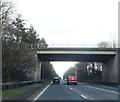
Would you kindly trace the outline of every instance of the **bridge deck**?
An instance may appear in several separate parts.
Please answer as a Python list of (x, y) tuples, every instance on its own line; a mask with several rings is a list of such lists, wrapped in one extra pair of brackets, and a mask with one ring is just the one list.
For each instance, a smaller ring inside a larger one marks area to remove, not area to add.
[(100, 62), (105, 61), (116, 55), (116, 49), (104, 48), (100, 49), (102, 48), (46, 48), (44, 49), (38, 49), (37, 53), (38, 55), (39, 60), (42, 61), (80, 61), (91, 62), (95, 61), (93, 62)]

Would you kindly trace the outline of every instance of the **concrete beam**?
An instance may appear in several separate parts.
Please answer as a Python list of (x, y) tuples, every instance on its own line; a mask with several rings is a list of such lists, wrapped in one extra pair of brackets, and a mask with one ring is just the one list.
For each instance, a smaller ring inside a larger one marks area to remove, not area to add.
[(85, 55), (84, 54), (88, 55), (92, 55), (90, 54), (95, 55), (116, 55), (116, 51), (37, 51), (37, 54), (79, 54), (83, 55), (81, 54)]

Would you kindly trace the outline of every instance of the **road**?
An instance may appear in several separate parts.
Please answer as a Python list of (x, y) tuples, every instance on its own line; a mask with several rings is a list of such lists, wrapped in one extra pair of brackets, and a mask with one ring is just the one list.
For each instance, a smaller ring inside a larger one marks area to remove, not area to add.
[(112, 102), (116, 102), (113, 100), (119, 100), (118, 99), (118, 94), (119, 96), (118, 90), (117, 88), (104, 86), (100, 85), (95, 85), (79, 82), (78, 85), (67, 85), (65, 81), (61, 80), (61, 84), (60, 85), (58, 84), (52, 84), (52, 83), (45, 88), (35, 99), (36, 100), (112, 100), (114, 101)]

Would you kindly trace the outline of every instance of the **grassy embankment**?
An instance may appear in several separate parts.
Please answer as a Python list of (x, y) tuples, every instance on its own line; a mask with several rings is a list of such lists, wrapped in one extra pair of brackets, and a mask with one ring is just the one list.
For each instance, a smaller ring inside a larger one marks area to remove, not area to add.
[(25, 86), (23, 87), (12, 89), (2, 91), (2, 99), (5, 100), (24, 100), (29, 97), (36, 92), (44, 87), (49, 83), (50, 83), (50, 79), (49, 81), (41, 82), (43, 83), (38, 83), (30, 85)]

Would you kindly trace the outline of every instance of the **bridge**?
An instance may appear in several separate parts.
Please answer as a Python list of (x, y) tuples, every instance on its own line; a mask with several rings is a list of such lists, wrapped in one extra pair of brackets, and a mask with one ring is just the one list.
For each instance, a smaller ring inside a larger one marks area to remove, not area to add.
[(40, 73), (41, 62), (44, 61), (73, 61), (90, 62), (102, 62), (103, 64), (102, 76), (102, 80), (105, 82), (118, 82), (118, 51), (117, 49), (109, 48), (40, 48), (42, 49), (38, 49), (37, 52), (38, 58), (38, 62), (37, 66), (39, 70)]

